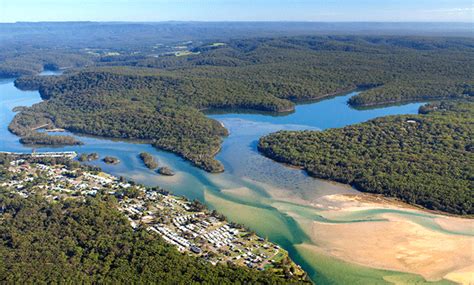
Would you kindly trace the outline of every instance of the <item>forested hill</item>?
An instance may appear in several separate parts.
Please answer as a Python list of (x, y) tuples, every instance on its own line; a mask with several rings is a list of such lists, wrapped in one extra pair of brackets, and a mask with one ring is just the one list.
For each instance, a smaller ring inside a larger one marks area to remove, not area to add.
[(372, 88), (350, 99), (350, 103), (357, 106), (437, 99), (466, 99), (472, 96), (474, 65), (474, 40), (469, 38), (455, 38), (319, 36), (250, 39), (210, 43), (195, 47), (180, 55), (154, 57), (141, 55), (113, 56), (98, 59), (88, 69), (72, 69), (62, 77), (24, 77), (15, 81), (18, 87), (28, 89), (39, 89), (45, 101), (19, 113), (10, 126), (10, 130), (30, 141), (36, 137), (29, 131), (43, 122), (75, 132), (119, 138), (148, 139), (157, 147), (177, 153), (202, 168), (212, 172), (223, 171), (223, 166), (213, 158), (220, 147), (221, 137), (227, 132), (218, 122), (206, 118), (201, 111), (208, 108), (239, 108), (281, 112), (293, 110), (295, 102), (322, 98), (357, 88)]
[(227, 41), (231, 39), (263, 37), (273, 37), (307, 35), (394, 35), (468, 37), (474, 37), (471, 23), (321, 23), (299, 22), (170, 22), (148, 23), (106, 22), (20, 22), (18, 23), (0, 23), (0, 77), (16, 77), (22, 75), (31, 75), (44, 69), (67, 68), (92, 65), (97, 62), (122, 60), (128, 58), (142, 58), (156, 56), (164, 52), (174, 51), (197, 46), (204, 42), (219, 41)]
[[(342, 91), (362, 87), (377, 87), (352, 98), (349, 103), (355, 106), (379, 105), (410, 101), (422, 101), (430, 99), (467, 97), (473, 95), (474, 53), (474, 39), (470, 38), (385, 37), (377, 36), (368, 37), (343, 36), (320, 36), (316, 37), (292, 37), (237, 40), (204, 44), (200, 46), (184, 46), (179, 48), (188, 48), (187, 52), (182, 52), (178, 55), (156, 56), (142, 52), (137, 54), (94, 57), (95, 62), (90, 62), (91, 55), (87, 54), (88, 63), (80, 62), (76, 65), (101, 66), (128, 66), (160, 69), (155, 73), (171, 72), (178, 77), (205, 78), (228, 80), (246, 85), (237, 87), (248, 93), (246, 87), (254, 93), (261, 92), (281, 99), (304, 100), (319, 98)], [(209, 86), (201, 92), (211, 91)], [(66, 61), (68, 55), (60, 57)], [(32, 64), (28, 60), (25, 65)], [(52, 64), (58, 67), (62, 65)]]
[(299, 132), (283, 131), (271, 134), (260, 139), (258, 147), (263, 154), (275, 160), (304, 168), (311, 175), (319, 178), (328, 179), (350, 184), (362, 191), (381, 194), (390, 197), (395, 197), (412, 204), (420, 205), (429, 209), (464, 215), (474, 215), (473, 203), (474, 199), (474, 102), (456, 104), (450, 103), (432, 104), (419, 108), (422, 114), (385, 117), (338, 129), (331, 129), (320, 132), (316, 131), (305, 131)]

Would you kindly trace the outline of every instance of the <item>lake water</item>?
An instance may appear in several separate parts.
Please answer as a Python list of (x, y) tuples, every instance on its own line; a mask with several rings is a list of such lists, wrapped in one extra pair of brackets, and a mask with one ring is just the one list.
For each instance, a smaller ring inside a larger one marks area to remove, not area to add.
[[(408, 104), (377, 109), (357, 110), (351, 108), (345, 103), (355, 92), (309, 104), (298, 105), (294, 113), (283, 116), (273, 116), (261, 114), (213, 114), (209, 116), (223, 123), (231, 134), (223, 140), (222, 150), (216, 157), (224, 164), (226, 171), (220, 174), (210, 174), (196, 168), (176, 155), (158, 150), (146, 144), (82, 136), (77, 136), (85, 145), (63, 147), (59, 150), (73, 150), (79, 153), (98, 152), (101, 158), (107, 155), (118, 157), (122, 163), (115, 165), (108, 165), (98, 160), (91, 163), (114, 175), (126, 177), (147, 185), (159, 185), (179, 195), (183, 195), (191, 199), (198, 199), (226, 215), (229, 219), (246, 225), (260, 234), (279, 244), (289, 251), (292, 258), (304, 268), (317, 284), (385, 284), (384, 275), (398, 276), (398, 280), (417, 281), (423, 280), (416, 275), (372, 269), (347, 263), (324, 255), (309, 253), (299, 249), (298, 245), (312, 243), (300, 225), (292, 216), (295, 213), (307, 219), (338, 223), (349, 223), (361, 221), (380, 221), (380, 217), (384, 210), (362, 212), (332, 221), (322, 217), (318, 212), (325, 209), (325, 205), (309, 206), (299, 203), (300, 200), (313, 200), (324, 195), (342, 193), (358, 193), (348, 186), (308, 177), (303, 171), (284, 166), (262, 156), (257, 152), (256, 147), (259, 137), (280, 130), (322, 130), (362, 122), (376, 117), (399, 114), (416, 114), (420, 104)], [(21, 151), (30, 152), (31, 148), (21, 145), (16, 137), (6, 129), (14, 114), (11, 109), (16, 106), (28, 106), (41, 101), (38, 92), (22, 91), (15, 88), (12, 80), (0, 80), (0, 151)], [(138, 154), (144, 151), (151, 153), (160, 163), (174, 169), (177, 174), (172, 177), (161, 176), (146, 168), (138, 158)], [(430, 214), (418, 215), (400, 210), (399, 215), (413, 215), (413, 221), (431, 229), (445, 231), (436, 224)], [(42, 151), (58, 150), (58, 148), (41, 148)]]

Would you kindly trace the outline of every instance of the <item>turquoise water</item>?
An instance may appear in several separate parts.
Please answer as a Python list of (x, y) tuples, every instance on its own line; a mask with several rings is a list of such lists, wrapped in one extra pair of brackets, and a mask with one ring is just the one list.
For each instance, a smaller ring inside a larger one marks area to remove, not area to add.
[[(61, 150), (73, 150), (79, 153), (97, 152), (102, 157), (108, 155), (118, 157), (122, 163), (115, 165), (108, 165), (98, 160), (91, 163), (100, 167), (105, 171), (114, 175), (126, 177), (147, 185), (159, 185), (172, 191), (176, 194), (203, 201), (210, 207), (218, 210), (233, 220), (246, 225), (287, 249), (293, 259), (303, 266), (315, 282), (339, 284), (363, 279), (375, 283), (387, 283), (381, 278), (390, 272), (355, 266), (327, 257), (308, 256), (308, 254), (297, 249), (298, 244), (311, 242), (299, 225), (290, 215), (290, 212), (312, 220), (339, 223), (367, 221), (380, 222), (384, 220), (379, 217), (385, 210), (358, 213), (332, 221), (322, 217), (317, 211), (325, 209), (325, 205), (310, 207), (291, 201), (304, 200), (313, 200), (325, 195), (343, 193), (357, 193), (357, 191), (347, 186), (316, 179), (310, 177), (300, 170), (284, 166), (262, 156), (257, 152), (256, 147), (259, 137), (280, 130), (322, 130), (362, 122), (376, 117), (400, 114), (415, 114), (421, 104), (417, 103), (376, 109), (356, 110), (349, 107), (346, 102), (355, 92), (317, 102), (297, 106), (294, 113), (283, 116), (271, 116), (267, 114), (247, 114), (243, 113), (213, 114), (209, 116), (223, 123), (231, 133), (223, 142), (222, 149), (216, 158), (224, 164), (226, 170), (223, 174), (210, 174), (198, 169), (174, 154), (157, 150), (149, 145), (128, 141), (116, 141), (108, 139), (83, 136), (77, 136), (85, 145), (62, 147)], [(0, 151), (31, 151), (31, 148), (21, 145), (16, 137), (6, 129), (14, 115), (12, 108), (16, 106), (28, 106), (41, 101), (38, 92), (20, 91), (13, 86), (13, 80), (0, 80)], [(160, 163), (176, 171), (177, 175), (172, 177), (161, 176), (145, 167), (137, 156), (142, 151), (150, 152)], [(447, 232), (435, 223), (431, 215), (416, 215), (411, 212), (401, 210), (395, 214), (408, 215), (416, 223), (437, 230)], [(344, 268), (344, 278), (338, 276), (334, 266)], [(58, 150), (58, 148), (41, 148), (42, 151)], [(454, 234), (467, 234), (464, 232), (448, 232)]]

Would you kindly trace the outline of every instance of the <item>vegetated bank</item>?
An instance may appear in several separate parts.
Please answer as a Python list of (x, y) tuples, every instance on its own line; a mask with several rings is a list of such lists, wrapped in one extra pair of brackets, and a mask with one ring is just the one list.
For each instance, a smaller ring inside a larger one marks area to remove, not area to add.
[(83, 143), (70, 136), (58, 135), (53, 136), (43, 133), (32, 132), (25, 136), (20, 138), (20, 142), (27, 145), (46, 146), (51, 146), (72, 145), (79, 145), (83, 144)]
[(357, 88), (372, 88), (352, 98), (350, 104), (359, 106), (436, 99), (465, 99), (472, 96), (474, 65), (473, 39), (465, 38), (379, 37), (327, 36), (323, 37), (297, 37), (269, 38), (227, 41), (224, 45), (205, 45), (193, 48), (188, 56), (130, 57), (100, 62), (93, 68), (74, 70), (60, 77), (20, 77), (15, 84), (22, 89), (39, 89), (42, 97), (46, 101), (20, 111), (10, 125), (10, 130), (21, 136), (29, 135), (24, 130), (30, 130), (40, 122), (50, 123), (56, 127), (79, 133), (110, 137), (147, 140), (156, 147), (176, 153), (199, 167), (211, 172), (221, 172), (225, 167), (213, 157), (220, 149), (222, 137), (227, 135), (227, 130), (214, 120), (208, 118), (200, 111), (209, 108), (242, 108), (262, 111), (285, 112), (293, 109), (296, 101), (318, 99)]
[(277, 161), (304, 168), (312, 176), (350, 184), (362, 191), (381, 194), (390, 197), (395, 197), (411, 204), (421, 205), (426, 208), (461, 215), (474, 215), (474, 183), (472, 176), (474, 172), (474, 103), (470, 102), (457, 103), (451, 102), (429, 104), (421, 107), (419, 115), (403, 115), (380, 118), (347, 127), (322, 131), (280, 131), (261, 138), (257, 148), (265, 155)]
[(9, 125), (9, 130), (21, 137), (20, 140), (21, 143), (30, 145), (47, 146), (76, 145), (80, 145), (83, 143), (71, 136), (63, 135), (51, 135), (46, 132), (39, 132), (39, 130), (43, 130), (46, 128), (50, 128), (55, 125), (51, 116), (45, 113), (40, 114), (36, 114), (27, 107), (15, 108), (15, 110), (21, 112), (25, 111), (22, 115), (17, 118), (18, 119), (15, 123)]

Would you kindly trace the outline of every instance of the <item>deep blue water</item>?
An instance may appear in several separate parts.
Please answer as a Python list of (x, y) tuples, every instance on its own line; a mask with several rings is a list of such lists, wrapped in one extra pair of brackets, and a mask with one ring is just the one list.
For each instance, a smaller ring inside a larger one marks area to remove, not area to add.
[(281, 125), (296, 124), (294, 125), (308, 126), (320, 129), (335, 128), (362, 122), (378, 117), (402, 114), (416, 114), (422, 103), (414, 103), (402, 105), (379, 108), (363, 109), (355, 109), (350, 107), (347, 103), (348, 99), (358, 92), (352, 92), (345, 95), (334, 97), (316, 102), (297, 105), (294, 112), (285, 116), (274, 116), (262, 114), (244, 114), (246, 113), (235, 114), (210, 115), (210, 117), (220, 120), (231, 118), (237, 118), (251, 121)]

